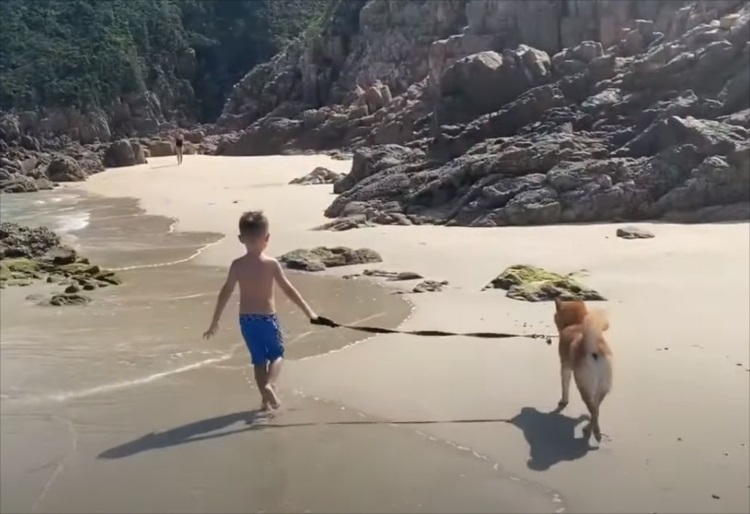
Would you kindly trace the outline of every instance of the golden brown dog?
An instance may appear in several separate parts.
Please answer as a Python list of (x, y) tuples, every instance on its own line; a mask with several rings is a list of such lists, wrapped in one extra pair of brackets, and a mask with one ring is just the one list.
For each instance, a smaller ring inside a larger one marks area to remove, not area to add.
[(571, 374), (575, 379), (576, 385), (589, 412), (591, 419), (588, 430), (593, 433), (597, 441), (601, 441), (601, 432), (599, 424), (599, 413), (600, 405), (612, 388), (612, 353), (603, 335), (610, 325), (604, 313), (599, 311), (589, 311), (583, 301), (564, 301), (559, 299), (555, 300), (556, 312), (554, 318), (559, 334), (559, 353), (561, 364), (561, 374), (562, 396), (558, 406), (562, 409), (568, 404)]

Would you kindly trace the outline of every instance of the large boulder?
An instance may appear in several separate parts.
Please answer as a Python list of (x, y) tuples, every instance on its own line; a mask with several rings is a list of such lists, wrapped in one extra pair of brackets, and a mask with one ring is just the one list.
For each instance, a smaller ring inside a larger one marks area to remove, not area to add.
[(0, 259), (12, 258), (16, 257), (33, 258), (40, 257), (46, 254), (52, 249), (60, 246), (61, 242), (60, 238), (57, 234), (45, 227), (29, 227), (10, 222), (2, 222), (0, 225)]
[(86, 180), (87, 174), (82, 170), (80, 166), (73, 158), (66, 156), (61, 156), (52, 160), (47, 167), (46, 174), (49, 179), (55, 182), (74, 182)]
[(273, 155), (281, 153), (287, 144), (301, 135), (304, 128), (304, 121), (279, 117), (273, 117), (269, 116), (260, 120), (244, 131), (234, 141), (230, 141), (223, 150), (223, 155)]
[(30, 176), (22, 175), (14, 175), (4, 180), (0, 178), (0, 190), (6, 193), (21, 193), (34, 192), (42, 190), (48, 190), (54, 187), (52, 183), (47, 179), (43, 177), (36, 179)]
[[(110, 144), (105, 151), (103, 159), (104, 166), (110, 168), (132, 166), (138, 163), (134, 149), (134, 147), (128, 139), (121, 139)], [(145, 156), (143, 156), (141, 148), (141, 156), (145, 162)]]
[(340, 194), (352, 188), (355, 184), (372, 175), (399, 165), (421, 162), (426, 158), (423, 151), (393, 144), (356, 149), (354, 153), (351, 172), (334, 184), (334, 192)]
[(176, 154), (175, 150), (174, 145), (171, 141), (165, 140), (153, 140), (148, 143), (148, 149), (151, 157), (158, 157), (171, 156)]
[(147, 163), (146, 155), (144, 147), (139, 142), (132, 141), (131, 146), (133, 150), (134, 160), (136, 165), (145, 164)]
[(484, 51), (458, 60), (445, 71), (440, 81), (441, 106), (440, 117), (442, 122), (446, 123), (495, 111), (529, 89), (547, 82), (551, 79), (551, 65), (549, 56), (544, 52), (521, 44), (515, 51), (507, 50), (501, 54), (493, 51)]

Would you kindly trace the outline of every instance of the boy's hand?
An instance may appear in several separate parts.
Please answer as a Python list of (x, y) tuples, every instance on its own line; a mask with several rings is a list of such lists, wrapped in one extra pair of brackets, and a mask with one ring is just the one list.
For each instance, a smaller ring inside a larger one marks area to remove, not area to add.
[(319, 316), (315, 316), (310, 319), (311, 324), (315, 325), (324, 326), (335, 328), (339, 326), (336, 322), (327, 318)]
[(207, 331), (203, 334), (203, 338), (205, 339), (209, 339), (215, 335), (219, 328), (218, 324), (212, 324)]

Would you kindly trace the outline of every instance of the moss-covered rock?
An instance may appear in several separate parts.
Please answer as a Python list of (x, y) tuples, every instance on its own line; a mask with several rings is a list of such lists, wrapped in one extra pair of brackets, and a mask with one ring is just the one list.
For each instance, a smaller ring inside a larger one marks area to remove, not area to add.
[(93, 276), (99, 274), (101, 270), (99, 266), (90, 264), (88, 261), (78, 260), (75, 262), (57, 267), (62, 272), (69, 276)]
[(6, 259), (2, 261), (4, 266), (12, 276), (9, 278), (21, 278), (21, 276), (28, 277), (34, 277), (40, 270), (39, 264), (34, 260), (27, 258), (15, 258), (11, 259)]
[(536, 302), (541, 301), (549, 301), (559, 297), (566, 300), (601, 301), (605, 299), (600, 293), (582, 284), (575, 279), (573, 274), (563, 275), (545, 270), (534, 266), (526, 265), (514, 265), (507, 268), (484, 289), (503, 289), (507, 291), (506, 296), (513, 299)]
[(99, 266), (91, 264), (87, 258), (78, 256), (74, 249), (60, 245), (59, 237), (44, 227), (33, 229), (10, 223), (2, 223), (0, 227), (0, 242), (2, 246), (0, 253), (0, 287), (29, 285), (35, 280), (45, 280), (49, 284), (56, 284), (64, 293), (53, 295), (43, 302), (46, 305), (80, 305), (92, 300), (88, 297), (80, 294), (80, 290), (92, 291), (98, 288), (121, 284), (122, 280), (113, 271), (101, 269)]

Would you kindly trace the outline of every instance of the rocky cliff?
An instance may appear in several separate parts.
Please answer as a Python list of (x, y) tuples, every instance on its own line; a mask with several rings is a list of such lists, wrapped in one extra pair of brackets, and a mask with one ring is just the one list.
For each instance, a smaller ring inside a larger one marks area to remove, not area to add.
[(436, 2), (372, 0), (366, 3), (341, 2), (332, 19), (358, 22), (336, 24), (291, 46), (267, 64), (253, 70), (234, 88), (217, 125), (235, 133), (217, 138), (217, 153), (240, 155), (348, 148), (355, 151), (352, 172), (334, 188), (340, 194), (325, 214), (332, 217), (355, 216), (364, 223), (441, 223), (481, 226), (662, 217), (686, 220), (746, 216), (750, 184), (748, 128), (750, 73), (750, 5), (740, 1), (689, 2), (582, 0), (525, 2), (480, 0)]

